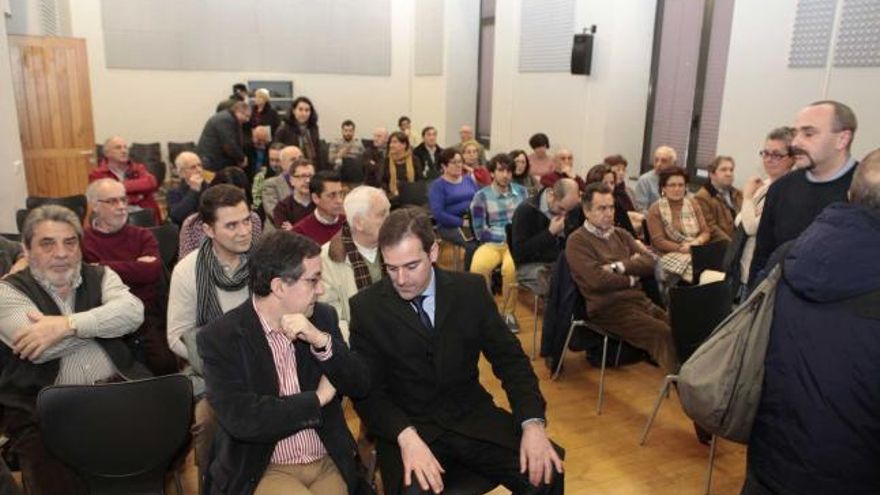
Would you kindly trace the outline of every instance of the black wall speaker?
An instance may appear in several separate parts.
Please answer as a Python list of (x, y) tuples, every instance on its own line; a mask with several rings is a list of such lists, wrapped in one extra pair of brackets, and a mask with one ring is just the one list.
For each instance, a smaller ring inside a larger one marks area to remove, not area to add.
[(590, 75), (591, 71), (593, 44), (593, 34), (589, 33), (579, 34), (574, 35), (574, 39), (571, 58), (571, 74)]

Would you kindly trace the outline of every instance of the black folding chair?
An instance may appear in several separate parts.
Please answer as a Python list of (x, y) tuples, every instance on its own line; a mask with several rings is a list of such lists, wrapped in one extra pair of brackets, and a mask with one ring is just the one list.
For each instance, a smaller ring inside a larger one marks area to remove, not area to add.
[(84, 194), (64, 197), (27, 197), (26, 202), (26, 209), (31, 210), (43, 205), (52, 204), (66, 207), (76, 213), (81, 222), (85, 219), (87, 208), (87, 200)]
[(147, 169), (155, 178), (160, 186), (164, 183), (166, 175), (166, 167), (161, 158), (161, 151), (160, 142), (146, 144), (136, 143), (132, 144), (129, 152), (129, 156), (132, 161), (143, 163)]
[(159, 249), (163, 264), (169, 272), (172, 270), (178, 254), (179, 234), (179, 228), (174, 223), (166, 222), (158, 226), (148, 228), (156, 238), (159, 245)]
[[(163, 495), (166, 476), (173, 464), (185, 455), (189, 441), (189, 431), (193, 415), (192, 384), (186, 376), (176, 374), (136, 381), (99, 385), (61, 385), (44, 388), (37, 397), (37, 413), (44, 442), (52, 453), (71, 467), (85, 479), (92, 495), (106, 495), (128, 493)], [(176, 476), (177, 488), (181, 490), (180, 481)]]
[(168, 142), (167, 145), (169, 160), (173, 165), (177, 157), (181, 152), (185, 151), (196, 152), (196, 144), (191, 141), (187, 142)]
[[(723, 281), (703, 285), (674, 287), (670, 289), (670, 299), (669, 312), (672, 334), (679, 363), (684, 363), (711, 334), (715, 327), (729, 315), (732, 309), (729, 288)], [(678, 374), (665, 375), (663, 384), (640, 438), (640, 445), (644, 446), (650, 429), (664, 399), (668, 397), (671, 385), (677, 382)], [(708, 495), (711, 485), (711, 477), (714, 460), (716, 438), (712, 436), (705, 491)]]
[(150, 208), (136, 209), (138, 210), (129, 211), (128, 218), (128, 224), (144, 227), (153, 227), (156, 225), (155, 212)]
[(698, 284), (703, 271), (708, 270), (712, 270), (724, 272), (724, 260), (728, 245), (727, 241), (718, 241), (713, 243), (691, 247), (691, 251), (693, 270), (693, 283)]

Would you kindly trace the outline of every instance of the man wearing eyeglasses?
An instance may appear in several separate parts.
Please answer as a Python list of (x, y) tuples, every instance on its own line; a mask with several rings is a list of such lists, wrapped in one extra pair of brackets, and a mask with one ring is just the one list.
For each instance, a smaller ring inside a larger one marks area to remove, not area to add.
[(332, 307), (316, 302), (322, 292), (320, 247), (310, 239), (285, 231), (276, 231), (262, 238), (253, 251), (248, 265), (249, 285), (253, 294), (241, 304), (213, 322), (198, 337), (198, 350), (203, 360), (208, 399), (222, 428), (217, 429), (201, 494), (273, 495), (278, 494), (368, 494), (372, 491), (358, 471), (353, 438), (347, 427), (341, 403), (342, 396), (364, 397), (369, 389), (369, 374), (366, 364), (346, 346), (338, 327), (336, 314)]
[(847, 201), (847, 194), (857, 162), (851, 155), (851, 147), (857, 127), (857, 119), (851, 108), (841, 102), (830, 100), (813, 102), (798, 113), (794, 127), (795, 133), (791, 149), (798, 170), (788, 174), (773, 183), (768, 191), (757, 234), (755, 250), (750, 271), (750, 285), (754, 285), (759, 279), (759, 274), (765, 267), (773, 252), (784, 243), (797, 237), (808, 227), (819, 213), (833, 201)]
[(132, 161), (129, 156), (128, 145), (122, 137), (111, 137), (103, 144), (103, 151), (104, 157), (95, 169), (89, 172), (89, 183), (102, 178), (107, 178), (119, 181), (124, 185), (128, 199), (129, 205), (152, 210), (157, 224), (162, 223), (161, 211), (154, 195), (160, 185), (154, 175), (149, 172), (144, 164)]
[(315, 165), (309, 160), (301, 158), (292, 165), (289, 172), (283, 179), (287, 184), (290, 194), (279, 202), (275, 207), (272, 213), (272, 222), (280, 228), (287, 230), (314, 211), (316, 204), (312, 201), (308, 186), (315, 173)]
[(123, 184), (111, 179), (99, 179), (87, 186), (86, 193), (92, 213), (90, 225), (85, 229), (82, 241), (83, 261), (109, 266), (144, 304), (144, 322), (137, 331), (125, 338), (134, 352), (135, 358), (142, 362), (156, 375), (177, 372), (177, 361), (170, 351), (164, 334), (165, 318), (160, 307), (157, 288), (163, 268), (156, 238), (148, 229), (127, 224), (128, 213), (127, 209), (128, 201)]

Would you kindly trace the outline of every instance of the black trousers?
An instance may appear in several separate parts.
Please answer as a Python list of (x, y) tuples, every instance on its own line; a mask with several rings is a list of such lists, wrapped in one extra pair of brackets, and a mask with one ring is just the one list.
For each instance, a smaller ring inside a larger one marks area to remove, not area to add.
[[(446, 472), (443, 476), (445, 489), (443, 493), (476, 495), (461, 484), (464, 480), (472, 481), (475, 475), (499, 485), (503, 485), (515, 495), (562, 495), (564, 491), (564, 475), (555, 472), (551, 484), (536, 487), (530, 484), (527, 474), (520, 474), (519, 451), (507, 447), (447, 431), (429, 444), (432, 452)], [(381, 441), (377, 445), (379, 463), (386, 495), (430, 495), (431, 491), (422, 491), (414, 475), (410, 487), (403, 487), (403, 468), (399, 450), (396, 445)], [(562, 455), (561, 449), (554, 444), (554, 448)]]
[(777, 493), (763, 483), (755, 476), (751, 470), (747, 469), (746, 479), (740, 495), (778, 495)]

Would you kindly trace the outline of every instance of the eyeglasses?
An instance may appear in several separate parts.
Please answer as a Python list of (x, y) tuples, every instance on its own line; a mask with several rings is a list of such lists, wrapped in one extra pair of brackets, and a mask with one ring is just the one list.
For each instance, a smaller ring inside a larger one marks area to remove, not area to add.
[(123, 205), (123, 206), (128, 205), (129, 201), (127, 197), (121, 197), (102, 199), (96, 200), (100, 203), (110, 205), (110, 206)]
[(764, 158), (771, 160), (779, 160), (789, 156), (789, 153), (781, 153), (773, 151), (764, 150), (760, 150), (759, 155)]
[(315, 176), (313, 175), (315, 174), (294, 174), (296, 175), (291, 175), (292, 178), (299, 179), (310, 179)]

